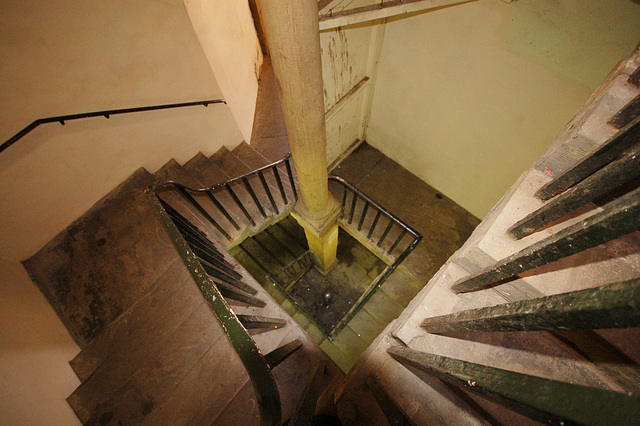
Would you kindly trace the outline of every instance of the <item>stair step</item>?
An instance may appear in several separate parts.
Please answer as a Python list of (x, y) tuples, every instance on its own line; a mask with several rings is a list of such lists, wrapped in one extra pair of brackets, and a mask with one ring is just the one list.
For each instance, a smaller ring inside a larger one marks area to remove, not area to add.
[(210, 276), (215, 277), (215, 278), (237, 286), (243, 286), (243, 283), (240, 281), (241, 275), (235, 271), (231, 270), (224, 262), (218, 262), (212, 263), (204, 259), (199, 258), (200, 263)]
[[(228, 191), (223, 188), (219, 188), (211, 193), (220, 206), (215, 206), (215, 210), (211, 212), (215, 219), (219, 218), (218, 222), (224, 225), (225, 229), (228, 228), (231, 234), (236, 233), (251, 225)], [(229, 176), (224, 172), (210, 159), (200, 153), (193, 158), (185, 167), (189, 173), (201, 182), (202, 187), (208, 187), (229, 180)], [(216, 205), (213, 201), (209, 200), (212, 204)], [(234, 186), (234, 190), (238, 186)]]
[[(99, 402), (95, 392), (83, 401), (83, 412), (87, 410), (92, 413), (90, 423), (109, 416), (114, 424), (131, 424), (139, 421), (170, 394), (181, 380), (197, 363), (204, 354), (221, 339), (227, 339), (224, 331), (206, 303), (202, 303), (196, 310), (155, 353), (148, 352), (149, 358), (138, 365), (138, 369), (128, 377), (124, 384), (106, 399)], [(85, 421), (79, 412), (80, 421)], [(109, 382), (109, 376), (104, 380)], [(128, 358), (125, 362), (132, 362)]]
[(277, 227), (282, 233), (286, 234), (287, 241), (291, 242), (292, 248), (298, 252), (303, 253), (309, 249), (304, 230), (291, 215), (275, 224), (274, 231)]
[(198, 294), (182, 287), (194, 285), (191, 277), (182, 260), (178, 258), (171, 267), (159, 278), (154, 286), (133, 305), (116, 319), (90, 342), (70, 363), (72, 368), (81, 381), (85, 381), (105, 360), (110, 358), (112, 354), (127, 350), (132, 341), (148, 346), (156, 342), (161, 341), (173, 332), (184, 320), (191, 310), (188, 304), (198, 302)]
[(240, 144), (232, 150), (233, 154), (244, 164), (251, 170), (258, 169), (270, 163), (269, 161), (256, 151), (252, 148), (245, 141)]
[(216, 286), (224, 298), (230, 301), (235, 301), (246, 304), (252, 306), (261, 308), (266, 306), (266, 301), (262, 300), (240, 290), (233, 286), (223, 282), (219, 280), (213, 280)]
[(228, 176), (228, 179), (232, 179), (247, 173), (252, 170), (233, 154), (233, 153), (223, 146), (215, 153), (210, 157), (210, 161)]
[[(183, 170), (197, 180), (202, 182), (201, 176), (202, 170), (206, 170), (209, 165), (209, 159), (201, 152), (199, 152), (183, 165)], [(222, 179), (223, 182), (226, 179)]]
[(58, 235), (23, 264), (32, 278), (44, 294), (76, 342), (83, 348), (108, 325), (149, 289), (177, 258), (172, 242), (167, 236), (144, 192), (147, 186), (154, 182), (152, 175), (140, 169), (95, 205), (83, 216)]
[(231, 249), (230, 252), (243, 266), (253, 278), (260, 283), (263, 287), (268, 284), (266, 280), (266, 276), (270, 273), (266, 270), (253, 258), (251, 253), (246, 251), (246, 249), (241, 245)]
[(279, 259), (285, 265), (289, 265), (305, 252), (300, 250), (300, 252), (292, 250), (287, 244), (287, 240), (283, 238), (286, 234), (278, 232), (279, 228), (275, 228), (273, 232), (268, 228), (259, 234), (252, 237), (255, 241), (259, 243), (261, 247), (265, 247)]
[[(276, 203), (277, 211), (273, 208), (269, 198), (265, 192), (259, 176), (252, 176), (247, 179), (259, 202), (259, 207), (248, 191), (244, 182), (240, 180), (230, 186), (248, 212), (256, 225), (251, 223), (225, 188), (215, 194), (220, 194), (221, 202), (225, 201), (223, 205), (233, 211), (239, 222), (255, 231), (265, 220), (261, 213), (260, 207), (268, 217), (283, 212), (286, 207), (281, 197), (273, 172), (268, 171), (263, 174)], [(232, 179), (252, 171), (232, 153), (223, 147), (210, 158), (210, 162), (220, 169), (226, 169), (226, 175)], [(281, 172), (281, 178), (288, 203), (292, 205), (293, 197), (290, 187), (286, 182), (289, 178)]]
[(279, 318), (272, 318), (260, 316), (243, 315), (239, 314), (238, 318), (243, 325), (247, 329), (276, 329), (284, 327), (287, 323), (286, 320)]
[[(293, 353), (286, 363), (273, 370), (273, 375), (279, 388), (282, 411), (282, 420), (291, 418), (313, 370), (314, 364), (318, 359), (309, 354), (303, 347), (302, 349)], [(251, 384), (247, 383), (226, 407), (215, 420), (215, 424), (226, 425), (237, 424), (260, 425), (259, 410)], [(332, 375), (329, 379), (335, 379), (336, 375)], [(324, 390), (328, 381), (323, 384)]]
[[(233, 154), (250, 169), (253, 170), (258, 169), (267, 165), (271, 162), (264, 157), (245, 142), (244, 142), (233, 149)], [(289, 203), (291, 203), (293, 199), (293, 194), (285, 165), (283, 164), (278, 167), (279, 172), (283, 186), (287, 194)], [(265, 173), (265, 177), (274, 194), (274, 198), (278, 199), (280, 195), (276, 180), (272, 171), (269, 170), (264, 172)], [(292, 166), (292, 172), (295, 178), (294, 168)], [(279, 157), (276, 161), (283, 157)]]
[(206, 413), (219, 413), (248, 381), (244, 366), (227, 338), (221, 338), (211, 346), (194, 367), (190, 369), (171, 394), (148, 415), (144, 419), (141, 423), (150, 425), (165, 424), (211, 424), (211, 421), (207, 422), (202, 420)]
[(249, 380), (238, 392), (232, 399), (214, 419), (211, 424), (216, 425), (233, 425), (254, 426), (261, 426), (259, 407), (252, 384)]
[(298, 339), (295, 340), (281, 346), (266, 354), (265, 358), (271, 369), (273, 369), (277, 366), (284, 361), (296, 351), (302, 347), (303, 343)]
[[(208, 239), (213, 239), (224, 240), (226, 239), (219, 231), (215, 229), (211, 223), (196, 210), (188, 200), (173, 187), (156, 189), (156, 192), (160, 198), (171, 206), (186, 219), (206, 235)], [(192, 178), (182, 168), (175, 160), (172, 160), (155, 173), (156, 179), (160, 182), (172, 180), (190, 187), (200, 187), (199, 183)], [(198, 197), (198, 201), (202, 200), (202, 197)]]
[(250, 257), (264, 270), (269, 274), (278, 270), (286, 266), (286, 262), (279, 258), (274, 252), (270, 250), (264, 245), (254, 238), (249, 238), (242, 243), (241, 246)]
[[(361, 225), (362, 214), (365, 206), (365, 201), (360, 198), (357, 198), (353, 215), (351, 217), (351, 212), (353, 197), (353, 192), (347, 196), (347, 201), (344, 209), (344, 213), (340, 220), (348, 228), (359, 235), (361, 239), (368, 241), (368, 245), (375, 248), (379, 253), (390, 259), (395, 259), (409, 244), (413, 236), (407, 232), (396, 244), (397, 239), (401, 236), (403, 229), (381, 213), (376, 221), (378, 210), (369, 205)], [(334, 196), (339, 196), (338, 200), (342, 202), (343, 195), (334, 190)], [(373, 226), (373, 232), (370, 231)], [(393, 251), (389, 252), (393, 247)]]
[[(231, 240), (243, 231), (244, 227), (241, 220), (242, 212), (237, 207), (228, 192), (223, 189), (219, 189), (209, 194), (202, 192), (198, 193), (188, 192), (187, 198), (191, 197), (199, 203), (204, 212), (200, 210), (199, 214), (203, 217), (210, 223), (212, 218), (217, 225), (213, 227), (225, 238), (218, 240), (221, 241)], [(201, 153), (199, 153), (183, 166), (184, 173), (190, 177), (190, 188), (199, 189), (213, 185), (207, 182), (214, 176), (214, 184), (225, 180), (221, 172), (212, 169), (217, 166), (212, 165), (208, 158)]]

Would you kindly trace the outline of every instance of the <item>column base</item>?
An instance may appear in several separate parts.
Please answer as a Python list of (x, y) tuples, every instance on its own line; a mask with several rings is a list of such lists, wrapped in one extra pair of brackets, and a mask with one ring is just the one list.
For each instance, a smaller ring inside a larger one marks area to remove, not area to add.
[(331, 207), (326, 215), (319, 219), (310, 219), (305, 213), (303, 205), (299, 202), (292, 213), (292, 215), (303, 228), (307, 239), (310, 250), (314, 256), (317, 269), (324, 275), (330, 272), (337, 264), (338, 228), (337, 219), (341, 211), (340, 206), (333, 197), (330, 197)]

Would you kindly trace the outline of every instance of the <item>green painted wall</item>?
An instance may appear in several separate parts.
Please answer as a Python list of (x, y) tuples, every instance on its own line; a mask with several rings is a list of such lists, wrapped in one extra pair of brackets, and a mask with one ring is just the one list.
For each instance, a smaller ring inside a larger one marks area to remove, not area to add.
[(599, 1), (595, 0), (520, 0), (510, 4), (495, 0), (481, 0), (390, 21), (386, 28), (367, 133), (367, 141), (476, 215), (482, 218), (514, 182), (539, 156), (605, 77), (618, 61), (632, 53), (640, 38), (640, 5), (630, 0)]

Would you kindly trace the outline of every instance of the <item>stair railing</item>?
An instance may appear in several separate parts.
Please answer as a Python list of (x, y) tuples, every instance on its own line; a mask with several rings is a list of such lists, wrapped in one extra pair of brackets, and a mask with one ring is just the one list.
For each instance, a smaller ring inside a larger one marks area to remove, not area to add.
[[(451, 289), (456, 293), (479, 291), (489, 286), (500, 286), (504, 280), (640, 230), (640, 117), (636, 108), (635, 118), (626, 120), (620, 131), (575, 165), (539, 189), (535, 195), (546, 204), (513, 225), (507, 232), (512, 238), (519, 239), (538, 231), (592, 201), (598, 201), (602, 210), (541, 240), (510, 256), (453, 283)], [(427, 372), (444, 381), (499, 403), (512, 410), (541, 422), (553, 424), (630, 424), (640, 422), (640, 366), (614, 349), (608, 354), (609, 358), (593, 363), (618, 384), (625, 393), (578, 385), (515, 372), (419, 351), (404, 346), (394, 346), (387, 351), (394, 358), (405, 365)], [(612, 283), (597, 287), (465, 311), (424, 319), (420, 326), (428, 333), (441, 334), (474, 332), (478, 333), (546, 331), (563, 334), (565, 330), (587, 330), (640, 327), (640, 277), (628, 281)]]
[(114, 115), (126, 114), (139, 112), (154, 111), (168, 109), (196, 106), (202, 106), (207, 107), (211, 104), (226, 103), (222, 98), (216, 100), (205, 100), (181, 103), (165, 104), (131, 108), (107, 110), (74, 114), (37, 119), (0, 145), (0, 153), (5, 150), (42, 124), (53, 123), (59, 123), (64, 126), (67, 121), (96, 117), (103, 117), (107, 119)]
[[(260, 350), (243, 325), (240, 317), (236, 315), (222, 294), (222, 288), (217, 287), (221, 284), (215, 283), (201, 262), (202, 258), (192, 249), (193, 243), (189, 244), (174, 222), (181, 219), (165, 207), (171, 207), (162, 202), (153, 191), (148, 191), (149, 199), (190, 273), (212, 311), (222, 326), (236, 352), (244, 365), (253, 386), (260, 411), (262, 425), (281, 425), (281, 403), (277, 385), (273, 376), (271, 369), (281, 361), (286, 354), (274, 353), (271, 360), (261, 354)], [(269, 326), (269, 319), (245, 316), (250, 328), (256, 328), (256, 324), (260, 326)], [(192, 228), (191, 238), (196, 239), (200, 236), (200, 242), (204, 244), (204, 234)], [(287, 354), (298, 348), (287, 348)], [(185, 222), (180, 225), (188, 226)]]
[(277, 284), (287, 293), (302, 277), (307, 272), (313, 267), (314, 263), (313, 253), (308, 250), (301, 255), (282, 268), (268, 275), (267, 279)]
[[(266, 194), (272, 209), (277, 215), (281, 213), (275, 200), (274, 195), (267, 182), (265, 173), (271, 171), (275, 179), (280, 196), (285, 205), (294, 204), (298, 197), (290, 161), (291, 153), (279, 160), (232, 179), (202, 188), (193, 188), (174, 181), (167, 181), (155, 184), (149, 188), (155, 190), (167, 187), (174, 187), (192, 205), (227, 239), (231, 241), (231, 236), (191, 194), (206, 194), (207, 198), (212, 202), (230, 224), (237, 230), (241, 229), (239, 225), (232, 217), (227, 210), (216, 198), (216, 192), (225, 189), (251, 225), (255, 227), (256, 223), (255, 219), (233, 189), (232, 185), (236, 183), (242, 184), (250, 195), (260, 214), (265, 220), (268, 216), (265, 208), (260, 201), (250, 179), (257, 175), (261, 183), (262, 190)], [(281, 173), (278, 167), (284, 164), (294, 199), (290, 201), (285, 190)]]
[[(346, 229), (357, 235), (358, 239), (366, 241), (368, 245), (373, 245), (388, 258), (392, 258), (392, 263), (387, 266), (384, 271), (365, 291), (343, 318), (331, 332), (329, 338), (339, 333), (367, 302), (377, 290), (416, 247), (423, 237), (420, 233), (411, 227), (377, 202), (353, 185), (341, 177), (333, 175), (328, 178), (343, 187), (343, 193), (341, 206), (342, 212), (340, 220), (341, 225)], [(372, 214), (373, 218), (367, 227), (366, 236), (362, 230), (365, 224), (370, 218)], [(388, 247), (383, 244), (389, 241), (394, 241)], [(392, 234), (394, 238), (386, 240)], [(358, 218), (356, 226), (355, 218)]]

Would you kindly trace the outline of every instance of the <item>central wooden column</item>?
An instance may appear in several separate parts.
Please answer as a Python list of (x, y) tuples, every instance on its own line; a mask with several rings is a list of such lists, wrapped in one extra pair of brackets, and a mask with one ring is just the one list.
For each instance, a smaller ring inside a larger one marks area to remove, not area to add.
[(317, 265), (326, 274), (337, 262), (336, 256), (338, 231), (337, 222), (340, 207), (328, 191), (325, 117), (317, 0), (261, 0), (260, 5), (266, 37), (277, 83), (294, 164), (296, 168), (301, 197), (292, 216), (304, 227), (309, 246), (316, 259)]

